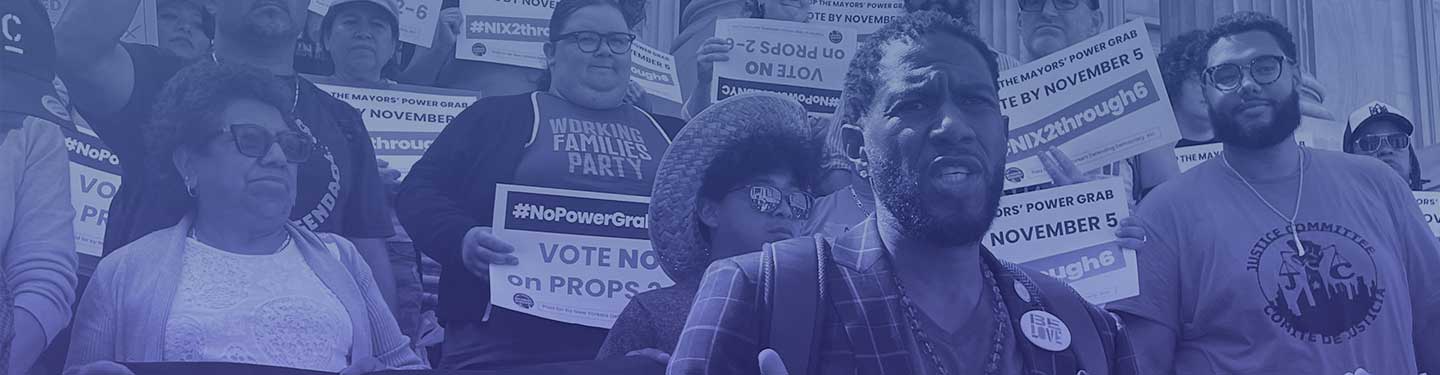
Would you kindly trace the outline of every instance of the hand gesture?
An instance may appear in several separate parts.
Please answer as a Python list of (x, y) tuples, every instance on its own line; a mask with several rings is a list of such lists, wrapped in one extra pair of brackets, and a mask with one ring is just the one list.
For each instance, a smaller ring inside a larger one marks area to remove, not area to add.
[(1070, 158), (1057, 148), (1050, 147), (1041, 151), (1038, 156), (1042, 164), (1052, 180), (1055, 186), (1063, 186), (1087, 182), (1094, 180), (1094, 177), (1087, 175), (1081, 171)]
[(482, 279), (488, 280), (489, 274), (488, 270), (490, 265), (517, 265), (519, 259), (509, 254), (514, 252), (514, 246), (494, 236), (490, 227), (474, 227), (469, 230), (462, 241), (462, 261), (468, 270)]
[(1120, 248), (1135, 250), (1141, 248), (1148, 240), (1148, 232), (1137, 220), (1132, 217), (1127, 217), (1120, 220), (1115, 232), (1117, 239), (1117, 243)]
[(449, 7), (441, 10), (436, 31), (432, 41), (431, 48), (445, 50), (452, 50), (455, 46), (458, 35), (462, 32), (464, 23), (463, 14), (459, 7)]
[(718, 62), (729, 61), (728, 53), (735, 45), (725, 38), (711, 37), (701, 44), (697, 52), (697, 63), (699, 75), (699, 79), (703, 81), (708, 81), (713, 74), (713, 63)]

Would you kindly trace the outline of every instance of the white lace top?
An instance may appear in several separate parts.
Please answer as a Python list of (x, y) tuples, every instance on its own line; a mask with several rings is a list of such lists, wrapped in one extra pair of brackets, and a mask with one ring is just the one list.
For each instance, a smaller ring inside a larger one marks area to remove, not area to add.
[(248, 363), (332, 372), (337, 372), (345, 368), (352, 343), (352, 326), (344, 306), (313, 272), (292, 243), (272, 255), (240, 255), (213, 248), (192, 238), (187, 241), (178, 291), (165, 329), (164, 360), (169, 361), (211, 361)]

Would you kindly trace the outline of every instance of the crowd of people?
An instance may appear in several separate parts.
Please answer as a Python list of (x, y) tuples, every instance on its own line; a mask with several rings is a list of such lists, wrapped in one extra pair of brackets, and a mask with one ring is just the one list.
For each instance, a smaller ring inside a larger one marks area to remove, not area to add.
[[(713, 34), (715, 20), (742, 17), (806, 23), (814, 0), (690, 0), (684, 7), (674, 54), (685, 102), (673, 116), (655, 112), (644, 90), (631, 77), (631, 51), (646, 21), (646, 0), (555, 0), (541, 69), (454, 58), (466, 22), (458, 1), (444, 0), (430, 48), (400, 42), (401, 1), (332, 0), (323, 16), (311, 11), (311, 0), (156, 0), (158, 46), (120, 41), (142, 0), (71, 0), (52, 28), (38, 0), (0, 0), (5, 22), (0, 137), (0, 307), (0, 347), (0, 373), (26, 374), (67, 330), (62, 369), (75, 374), (131, 373), (123, 364), (151, 362), (227, 362), (347, 374), (389, 370), (516, 370), (559, 364), (576, 371), (688, 374), (1166, 374), (1414, 374), (1440, 371), (1440, 247), (1411, 195), (1427, 188), (1411, 138), (1419, 125), (1403, 109), (1376, 100), (1349, 115), (1342, 150), (1326, 151), (1295, 142), (1302, 116), (1328, 118), (1322, 84), (1299, 67), (1295, 38), (1284, 24), (1262, 13), (1237, 13), (1166, 41), (1157, 58), (1182, 140), (1095, 170), (1083, 170), (1053, 147), (1039, 154), (1052, 182), (1023, 189), (1004, 190), (1009, 122), (998, 99), (1000, 72), (1023, 65), (976, 33), (970, 0), (903, 0), (906, 13), (873, 33), (854, 52), (834, 117), (818, 118), (789, 96), (752, 93), (710, 103), (709, 78), (734, 46)], [(566, 323), (495, 306), (490, 268), (518, 265), (522, 248), (495, 231), (497, 184), (649, 197), (648, 238), (671, 285), (635, 294), (609, 329)], [(1137, 252), (1140, 295), (1097, 307), (1054, 276), (999, 259), (983, 243), (1002, 197), (1110, 178), (1123, 180), (1134, 215), (1112, 225), (1118, 246)], [(429, 86), (464, 91), (479, 98), (441, 131), (404, 177), (378, 158), (361, 112), (317, 86), (319, 80), (357, 87)], [(92, 275), (78, 275), (65, 134), (86, 123), (120, 159), (122, 183), (109, 208), (103, 256)], [(1015, 0), (1024, 58), (1038, 60), (1106, 31), (1101, 0)], [(424, 264), (439, 263), (437, 318), (444, 342), (424, 346)], [(1183, 149), (1223, 146), (1214, 158), (1183, 171), (1175, 155)], [(596, 151), (575, 136), (623, 146)]]

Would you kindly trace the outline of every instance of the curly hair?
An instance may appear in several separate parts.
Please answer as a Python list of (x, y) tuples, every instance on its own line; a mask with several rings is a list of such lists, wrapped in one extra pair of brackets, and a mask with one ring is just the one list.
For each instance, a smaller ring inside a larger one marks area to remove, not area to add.
[(845, 79), (842, 98), (845, 98), (840, 109), (840, 122), (845, 123), (854, 123), (860, 118), (868, 114), (877, 88), (880, 84), (879, 65), (883, 55), (883, 47), (894, 41), (916, 42), (925, 35), (936, 32), (950, 33), (960, 38), (977, 49), (985, 61), (992, 79), (998, 81), (999, 66), (997, 60), (998, 56), (976, 33), (973, 24), (938, 11), (921, 11), (908, 14), (895, 20), (872, 34), (856, 52), (850, 64)]
[(1182, 34), (1163, 45), (1158, 56), (1158, 63), (1160, 67), (1163, 81), (1168, 91), (1169, 99), (1174, 103), (1183, 92), (1180, 88), (1185, 80), (1198, 73), (1196, 60), (1203, 52), (1197, 49), (1206, 36), (1206, 32), (1202, 30), (1194, 30)]
[(1288, 59), (1295, 60), (1297, 56), (1297, 46), (1294, 36), (1286, 26), (1271, 16), (1262, 13), (1248, 12), (1239, 12), (1220, 18), (1215, 26), (1208, 32), (1204, 41), (1198, 51), (1196, 62), (1196, 71), (1202, 71), (1208, 67), (1208, 51), (1217, 43), (1219, 39), (1251, 31), (1262, 31), (1270, 34), (1277, 42)]
[(150, 168), (158, 177), (175, 173), (171, 159), (173, 152), (181, 147), (186, 147), (193, 151), (202, 152), (208, 136), (221, 127), (219, 116), (232, 101), (246, 99), (255, 100), (279, 109), (288, 126), (294, 127), (290, 114), (293, 110), (286, 90), (275, 76), (257, 68), (239, 64), (202, 61), (191, 65), (181, 70), (167, 82), (156, 98), (150, 120), (143, 127)]
[(814, 140), (786, 135), (773, 134), (759, 134), (743, 139), (731, 147), (719, 153), (706, 169), (701, 184), (699, 192), (701, 198), (717, 201), (750, 178), (758, 175), (777, 172), (792, 173), (796, 180), (796, 185), (809, 192), (818, 178), (819, 164), (819, 148)]

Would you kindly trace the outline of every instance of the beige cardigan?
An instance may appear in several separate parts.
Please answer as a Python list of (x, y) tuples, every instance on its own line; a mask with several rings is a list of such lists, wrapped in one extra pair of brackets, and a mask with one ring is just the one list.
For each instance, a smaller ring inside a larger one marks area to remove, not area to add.
[[(120, 362), (154, 362), (167, 361), (163, 356), (164, 330), (176, 295), (182, 268), (186, 234), (193, 224), (193, 217), (186, 217), (175, 226), (149, 234), (107, 256), (100, 262), (79, 305), (72, 328), (72, 338), (66, 367), (74, 367), (104, 360)], [(338, 236), (326, 233), (318, 234), (287, 223), (287, 230), (306, 262), (326, 287), (332, 291), (346, 309), (353, 327), (353, 341), (349, 364), (363, 358), (374, 357), (391, 369), (425, 369), (424, 365), (409, 347), (409, 339), (402, 335), (395, 320), (379, 292), (369, 268), (350, 242)]]

